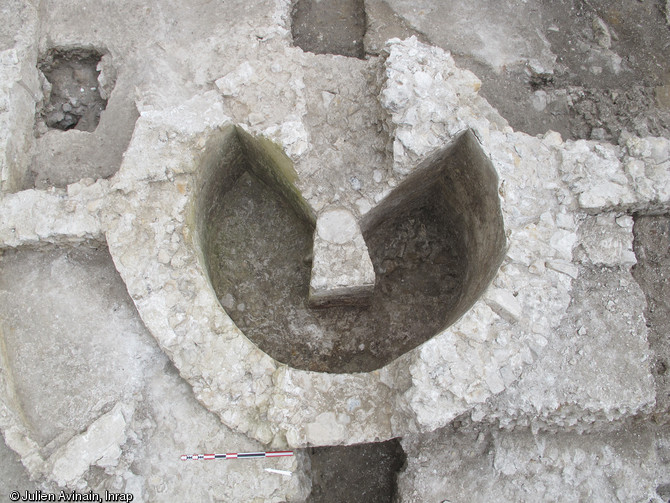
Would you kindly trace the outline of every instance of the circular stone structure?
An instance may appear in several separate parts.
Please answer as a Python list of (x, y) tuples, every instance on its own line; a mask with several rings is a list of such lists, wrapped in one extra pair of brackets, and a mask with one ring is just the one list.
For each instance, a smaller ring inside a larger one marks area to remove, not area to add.
[[(196, 176), (202, 177), (200, 193), (195, 195), (196, 225), (204, 261), (203, 267), (223, 307), (236, 324), (258, 347), (279, 361), (300, 369), (344, 373), (374, 371), (425, 341), (454, 322), (472, 306), (493, 278), (506, 249), (496, 173), (471, 132), (459, 135), (450, 147), (440, 150), (425, 161), (362, 219), (360, 227), (350, 210), (338, 209), (322, 211), (314, 228), (314, 212), (291, 181), (298, 179), (291, 162), (278, 148), (237, 128), (227, 138), (216, 134), (208, 143), (205, 159)], [(308, 296), (311, 262), (329, 261), (324, 274), (326, 282), (335, 280), (342, 289), (341, 273), (358, 265), (349, 258), (369, 252), (376, 276), (373, 290), (342, 305), (311, 307)], [(324, 252), (317, 257), (319, 242), (327, 242)], [(317, 244), (312, 249), (312, 234)], [(355, 239), (359, 233), (366, 239)]]
[[(334, 374), (296, 369), (276, 361), (246, 337), (224, 310), (210, 281), (206, 256), (210, 241), (208, 213), (216, 205), (241, 166), (251, 166), (308, 220), (314, 221), (312, 209), (295, 187), (296, 171), (279, 146), (262, 137), (254, 137), (226, 120), (217, 94), (209, 92), (190, 101), (171, 113), (146, 113), (139, 119), (134, 138), (114, 186), (116, 212), (123, 217), (112, 220), (107, 235), (111, 253), (146, 324), (195, 390), (196, 396), (226, 423), (268, 444), (298, 446), (365, 442), (391, 438), (407, 432), (416, 422), (415, 413), (401, 402), (413, 392), (412, 373), (417, 363), (438, 369), (474, 358), (461, 353), (469, 347), (457, 347), (465, 332), (475, 338), (504, 322), (478, 298), (494, 276), (505, 248), (496, 175), (475, 136), (469, 132), (457, 135), (449, 146), (430, 155), (360, 221), (362, 229), (371, 229), (429, 195), (438, 198), (451, 222), (463, 229), (468, 258), (463, 288), (445, 323), (459, 320), (427, 342), (374, 371)], [(482, 397), (491, 392), (485, 379), (467, 383), (470, 392)], [(446, 417), (458, 414), (466, 405), (457, 404), (444, 411)], [(479, 344), (492, 362), (495, 347)], [(147, 135), (156, 139), (153, 150), (146, 149)], [(140, 174), (138, 163), (148, 167)], [(433, 342), (438, 351), (425, 346)]]
[[(473, 74), (458, 69), (446, 53), (411, 40), (390, 42), (383, 66), (384, 81), (379, 98), (393, 143), (392, 181), (372, 174), (360, 190), (326, 192), (312, 189), (316, 186), (334, 187), (338, 171), (304, 162), (310, 151), (304, 122), (294, 116), (269, 117), (257, 128), (234, 122), (225, 115), (221, 96), (215, 90), (199, 95), (172, 110), (143, 111), (120, 170), (112, 184), (105, 228), (111, 254), (145, 323), (193, 389), (198, 399), (227, 425), (272, 446), (336, 445), (375, 441), (438, 428), (514, 382), (533, 357), (530, 347), (539, 348), (559, 322), (569, 301), (571, 277), (562, 274), (534, 277), (530, 271), (505, 262), (516, 249), (505, 249), (505, 236), (534, 220), (538, 207), (515, 189), (499, 183), (496, 171), (504, 169), (508, 180), (521, 175), (518, 185), (523, 192), (529, 174), (514, 173), (513, 152), (536, 152), (540, 145), (529, 150), (527, 135), (516, 136), (477, 93), (479, 82)], [(340, 207), (355, 215), (362, 234), (371, 241), (374, 229), (428, 198), (440, 202), (445, 225), (459, 229), (464, 254), (462, 286), (448, 312), (419, 339), (385, 360), (366, 368), (337, 368), (338, 374), (299, 369), (277, 361), (249, 339), (223, 308), (243, 310), (242, 301), (218, 296), (210, 281), (217, 269), (207, 251), (214, 238), (208, 218), (213, 208), (230, 197), (225, 188), (246, 169), (259, 178), (313, 229), (320, 216)], [(524, 235), (524, 262), (544, 262), (546, 256), (557, 257), (546, 233), (574, 235), (564, 230), (549, 228)], [(565, 211), (552, 193), (546, 196), (545, 213)], [(531, 171), (538, 159), (528, 154), (522, 168)], [(428, 127), (416, 119), (431, 109)], [(569, 243), (561, 248), (562, 257), (569, 261)], [(547, 149), (555, 148), (553, 136), (543, 141)], [(430, 75), (435, 89), (424, 89)]]

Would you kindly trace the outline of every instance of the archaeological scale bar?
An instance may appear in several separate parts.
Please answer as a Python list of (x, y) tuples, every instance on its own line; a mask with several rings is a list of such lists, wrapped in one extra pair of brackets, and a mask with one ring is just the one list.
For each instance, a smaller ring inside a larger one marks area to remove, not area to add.
[(265, 458), (293, 456), (293, 451), (272, 451), (268, 452), (259, 452), (237, 453), (215, 454), (183, 454), (180, 459), (183, 461), (192, 460), (203, 460), (226, 459), (242, 459)]

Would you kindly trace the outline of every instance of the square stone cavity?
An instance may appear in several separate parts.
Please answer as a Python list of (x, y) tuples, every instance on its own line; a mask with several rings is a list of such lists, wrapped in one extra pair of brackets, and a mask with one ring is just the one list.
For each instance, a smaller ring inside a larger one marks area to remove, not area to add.
[(40, 62), (38, 66), (47, 81), (42, 83), (46, 102), (38, 116), (49, 129), (57, 129), (63, 131), (74, 129), (91, 132), (95, 130), (99, 123), (101, 114), (107, 104), (106, 93), (101, 94), (99, 78), (101, 74), (101, 62), (103, 55), (98, 51), (87, 49), (52, 49)]
[(312, 52), (316, 54), (335, 54), (363, 59), (365, 55), (364, 44), (364, 38), (366, 31), (366, 14), (363, 0), (299, 0), (295, 3), (292, 13), (292, 33), (294, 44), (305, 51)]
[(394, 501), (397, 493), (397, 477), (406, 465), (406, 457), (399, 439), (393, 439), (389, 441), (345, 446), (329, 446), (312, 448), (308, 450), (312, 480), (312, 491), (309, 499), (314, 503), (323, 503), (335, 500), (340, 501), (364, 501), (368, 503), (380, 503)]

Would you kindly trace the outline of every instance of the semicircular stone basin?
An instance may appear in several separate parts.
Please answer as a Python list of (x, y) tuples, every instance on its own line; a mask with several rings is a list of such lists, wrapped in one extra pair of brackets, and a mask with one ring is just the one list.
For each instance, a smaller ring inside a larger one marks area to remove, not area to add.
[(496, 173), (473, 133), (465, 131), (451, 145), (430, 157), (376, 206), (358, 221), (376, 274), (372, 294), (355, 304), (314, 307), (308, 302), (316, 214), (293, 183), (298, 179), (289, 159), (274, 143), (253, 137), (237, 127), (235, 134), (211, 140), (199, 172), (196, 218), (198, 241), (207, 274), (222, 307), (247, 337), (272, 358), (298, 369), (336, 373), (367, 372), (378, 369), (439, 333), (463, 315), (479, 298), (497, 271), (506, 250)]

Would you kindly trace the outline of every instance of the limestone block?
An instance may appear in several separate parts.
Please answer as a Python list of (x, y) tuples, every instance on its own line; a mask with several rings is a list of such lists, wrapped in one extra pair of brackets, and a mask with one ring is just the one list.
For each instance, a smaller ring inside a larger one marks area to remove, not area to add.
[(663, 138), (643, 138), (631, 137), (626, 142), (625, 149), (612, 145), (599, 144), (582, 140), (567, 143), (560, 153), (562, 157), (561, 170), (562, 178), (577, 196), (580, 207), (591, 214), (601, 211), (638, 211), (643, 209), (666, 212), (670, 204), (670, 140)]
[[(382, 105), (389, 113), (392, 121), (395, 138), (393, 145), (394, 161), (393, 169), (399, 174), (408, 174), (418, 159), (446, 143), (458, 133), (467, 127), (466, 122), (460, 113), (453, 113), (459, 108), (466, 110), (472, 107), (481, 83), (475, 75), (468, 71), (456, 67), (450, 54), (436, 48), (422, 45), (414, 36), (403, 42), (395, 38), (388, 42), (387, 49), (388, 53), (385, 76), (385, 84), (380, 97)], [(442, 85), (448, 80), (454, 87)], [(407, 57), (406, 49), (413, 53), (411, 57)], [(459, 93), (454, 92), (457, 86)]]
[(355, 218), (349, 211), (342, 209), (335, 209), (323, 213), (317, 220), (316, 229), (314, 238), (312, 271), (310, 283), (310, 303), (314, 306), (357, 304), (364, 301), (374, 291), (375, 279), (374, 268), (358, 223)]
[(64, 190), (39, 191), (31, 189), (0, 198), (0, 207), (4, 218), (0, 222), (0, 247), (15, 247), (28, 244), (34, 244), (40, 241), (54, 243), (68, 243), (81, 242), (91, 239), (101, 239), (102, 232), (99, 214), (107, 194), (108, 182), (103, 180), (97, 183), (77, 184), (73, 187), (73, 197), (69, 197)]
[(413, 436), (403, 439), (402, 445), (408, 457), (408, 467), (399, 475), (398, 490), (400, 499), (407, 502), (446, 501), (457, 503), (495, 501), (589, 501), (601, 503), (616, 501), (661, 501), (656, 492), (659, 482), (667, 480), (670, 475), (666, 446), (659, 439), (668, 432), (650, 427), (634, 427), (621, 432), (584, 434), (572, 433), (533, 433), (527, 430), (517, 432), (443, 429), (427, 435)]
[(585, 260), (595, 265), (631, 267), (638, 262), (633, 249), (633, 218), (627, 215), (619, 216), (612, 214), (603, 214), (592, 218), (588, 218), (579, 226), (579, 242), (586, 254)]
[(485, 298), (490, 307), (498, 314), (512, 322), (518, 321), (522, 314), (522, 309), (520, 304), (511, 292), (500, 289), (492, 288), (485, 294)]
[(581, 268), (573, 289), (572, 302), (557, 332), (549, 337), (545, 346), (532, 365), (519, 380), (494, 399), (474, 409), (472, 416), (475, 421), (494, 422), (508, 428), (527, 426), (537, 428), (586, 430), (600, 427), (611, 421), (650, 411), (655, 402), (655, 390), (650, 368), (650, 351), (647, 341), (647, 329), (643, 315), (645, 302), (644, 295), (630, 273), (629, 266), (623, 257), (623, 267), (590, 266)]
[(35, 46), (39, 22), (37, 6), (25, 3), (25, 7), (20, 9), (20, 21), (16, 26), (17, 32), (13, 34), (12, 43), (8, 48), (0, 51), (0, 192), (16, 192), (24, 187), (31, 157), (34, 139), (33, 132), (36, 103), (41, 99), (41, 95), (36, 66), (37, 55)]
[(97, 465), (104, 468), (116, 464), (121, 453), (120, 446), (126, 441), (126, 428), (134, 410), (118, 402), (113, 409), (96, 420), (84, 433), (75, 437), (52, 456), (53, 464), (51, 476), (59, 485), (70, 486), (78, 481), (91, 465)]

